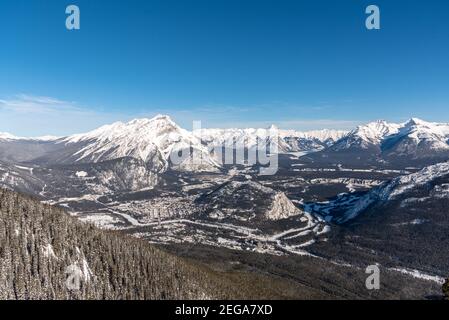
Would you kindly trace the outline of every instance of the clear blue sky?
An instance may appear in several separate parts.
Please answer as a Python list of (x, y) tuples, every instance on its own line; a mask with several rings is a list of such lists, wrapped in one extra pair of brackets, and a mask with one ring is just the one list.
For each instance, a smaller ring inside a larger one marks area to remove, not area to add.
[[(263, 126), (274, 123), (284, 128), (309, 129), (328, 127), (348, 129), (356, 124), (376, 119), (402, 121), (413, 116), (433, 121), (449, 121), (449, 0), (410, 1), (402, 0), (326, 0), (293, 1), (273, 0), (130, 0), (126, 1), (80, 0), (3, 0), (0, 5), (0, 129), (19, 135), (66, 134), (85, 131), (109, 122), (165, 113), (170, 115), (183, 126), (189, 129), (192, 120), (202, 120), (205, 127), (230, 127)], [(68, 31), (65, 27), (65, 7), (70, 4), (79, 5), (81, 12), (81, 31)], [(381, 31), (368, 31), (365, 27), (365, 7), (376, 3), (381, 9)]]

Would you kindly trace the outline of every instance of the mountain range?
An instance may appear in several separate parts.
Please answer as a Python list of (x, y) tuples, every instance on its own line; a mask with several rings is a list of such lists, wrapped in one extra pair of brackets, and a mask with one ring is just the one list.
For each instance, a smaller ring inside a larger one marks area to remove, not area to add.
[(402, 124), (389, 123), (385, 121), (378, 121), (366, 124), (358, 127), (336, 142), (320, 152), (314, 154), (313, 159), (320, 162), (336, 162), (340, 161), (346, 164), (377, 164), (381, 163), (394, 165), (401, 164), (415, 165), (420, 167), (444, 160), (449, 156), (449, 124), (445, 123), (433, 123), (414, 118)]
[[(136, 158), (150, 164), (155, 172), (171, 169), (190, 171), (194, 170), (215, 171), (221, 166), (221, 161), (212, 152), (213, 148), (225, 146), (231, 142), (231, 147), (242, 146), (249, 149), (256, 146), (258, 139), (266, 139), (267, 129), (202, 129), (191, 132), (181, 128), (167, 116), (160, 115), (150, 119), (138, 119), (125, 123), (119, 122), (101, 127), (88, 133), (62, 137), (21, 138), (5, 133), (0, 133), (0, 160), (20, 162), (29, 162), (53, 164), (86, 163), (94, 163), (126, 157)], [(292, 152), (313, 152), (313, 161), (332, 163), (347, 163), (394, 164), (407, 162), (419, 166), (431, 164), (449, 155), (449, 124), (428, 122), (413, 118), (408, 121), (400, 124), (378, 121), (362, 125), (351, 131), (325, 130), (305, 132), (276, 129), (278, 150), (283, 153)], [(190, 157), (182, 158), (175, 164), (170, 162), (170, 156), (193, 149), (202, 161), (195, 165)]]
[[(204, 129), (191, 132), (181, 128), (171, 120), (169, 116), (159, 115), (151, 119), (136, 119), (126, 123), (119, 122), (104, 126), (87, 133), (63, 137), (53, 137), (27, 138), (17, 137), (7, 133), (0, 133), (0, 160), (8, 160), (24, 162), (28, 161), (51, 164), (86, 163), (93, 163), (126, 157), (132, 157), (154, 165), (157, 171), (169, 168), (190, 171), (195, 170), (214, 171), (221, 165), (212, 156), (211, 151), (214, 147), (225, 146), (230, 141), (244, 148), (251, 148), (257, 145), (257, 138), (268, 137), (267, 129)], [(346, 134), (345, 131), (324, 130), (320, 131), (302, 132), (290, 130), (280, 130), (276, 128), (276, 132), (279, 136), (278, 142), (280, 152), (319, 150), (330, 145)], [(198, 166), (193, 165), (191, 159), (186, 159), (180, 164), (170, 163), (170, 156), (193, 148), (193, 153), (197, 152), (202, 163)]]

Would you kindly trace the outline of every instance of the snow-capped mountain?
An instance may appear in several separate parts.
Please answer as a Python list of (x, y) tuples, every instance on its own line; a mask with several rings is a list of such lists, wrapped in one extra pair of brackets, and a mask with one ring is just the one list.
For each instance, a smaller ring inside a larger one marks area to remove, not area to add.
[[(215, 170), (220, 166), (212, 159), (208, 151), (197, 137), (190, 132), (181, 128), (171, 120), (169, 116), (159, 115), (151, 119), (138, 119), (125, 123), (119, 122), (101, 127), (88, 133), (70, 136), (60, 141), (68, 147), (79, 146), (81, 147), (69, 157), (75, 162), (98, 162), (126, 157), (130, 157), (142, 160), (147, 163), (151, 162), (165, 168), (169, 167), (184, 170)], [(198, 158), (192, 159), (194, 153)]]
[[(222, 146), (234, 142), (236, 146), (243, 146), (246, 148), (255, 148), (260, 140), (265, 141), (271, 133), (270, 143), (277, 143), (277, 147), (280, 152), (314, 151), (322, 149), (330, 145), (347, 134), (347, 131), (337, 130), (321, 130), (304, 132), (293, 130), (281, 130), (274, 126), (267, 129), (258, 128), (258, 129), (251, 128), (245, 129), (202, 129), (194, 131), (194, 134), (209, 146), (212, 147)], [(274, 139), (275, 135), (279, 139)]]
[(286, 137), (293, 137), (297, 138), (315, 140), (319, 141), (323, 143), (335, 142), (343, 137), (348, 134), (348, 131), (342, 130), (337, 130), (323, 129), (321, 130), (304, 131), (290, 130), (280, 130), (279, 132), (281, 137), (285, 138)]
[(269, 148), (270, 144), (274, 145), (272, 150), (276, 150), (279, 152), (287, 152), (290, 150), (290, 146), (281, 138), (279, 128), (272, 126), (267, 129), (255, 129), (251, 128), (247, 129), (202, 129), (194, 131), (194, 135), (198, 138), (211, 149), (218, 148), (245, 149), (255, 149), (265, 147)]
[(290, 151), (296, 152), (301, 151), (314, 151), (321, 150), (333, 144), (348, 134), (348, 131), (338, 130), (334, 130), (325, 129), (321, 130), (308, 131), (304, 132), (293, 130), (280, 130), (280, 135), (283, 140), (290, 146)]
[(372, 146), (380, 146), (382, 142), (385, 138), (398, 132), (400, 127), (400, 125), (387, 122), (383, 120), (378, 121), (369, 123), (365, 125), (359, 126), (354, 130), (349, 133), (348, 135), (331, 146), (332, 150), (338, 151), (351, 149), (354, 148), (367, 149)]
[(415, 118), (413, 118), (405, 123), (400, 124), (390, 123), (382, 120), (366, 124), (358, 127), (332, 146), (332, 149), (337, 151), (346, 149), (355, 148), (367, 149), (371, 146), (381, 147), (384, 149), (389, 149), (389, 152), (396, 151), (397, 154), (413, 154), (417, 152), (417, 148), (422, 148), (426, 147), (430, 150), (449, 150), (448, 138), (449, 140), (449, 124), (428, 122)]
[(431, 153), (437, 153), (449, 151), (449, 124), (424, 122), (424, 121), (419, 119), (413, 118), (401, 126), (396, 134), (387, 137), (383, 142), (384, 149), (390, 154), (394, 154), (400, 156), (412, 155), (418, 158), (426, 157)]
[(413, 117), (412, 119), (402, 124), (389, 123), (383, 120), (369, 123), (365, 125), (360, 126), (321, 152), (312, 157), (318, 161), (324, 161), (344, 164), (357, 162), (360, 164), (393, 163), (400, 163), (404, 164), (408, 162), (410, 165), (425, 166), (443, 161), (449, 157), (449, 124), (427, 122)]
[(159, 115), (151, 119), (138, 119), (125, 123), (119, 122), (103, 126), (90, 132), (61, 138), (55, 137), (21, 138), (5, 133), (0, 133), (0, 159), (7, 161), (25, 162), (32, 161), (44, 164), (52, 164), (95, 163), (127, 157), (141, 160), (158, 171), (170, 169), (181, 171), (216, 171), (221, 165), (220, 153), (215, 151), (221, 148), (242, 149), (254, 149), (263, 141), (265, 146), (274, 146), (279, 153), (305, 151), (319, 151), (307, 157), (316, 162), (331, 162), (335, 164), (358, 163), (364, 165), (406, 163), (420, 167), (443, 161), (449, 157), (449, 124), (433, 123), (414, 118), (402, 124), (389, 123), (385, 121), (376, 121), (358, 127), (350, 132), (334, 130), (326, 130), (303, 132), (292, 130), (281, 130), (273, 126), (268, 129), (202, 129), (192, 132), (181, 128), (167, 116)]

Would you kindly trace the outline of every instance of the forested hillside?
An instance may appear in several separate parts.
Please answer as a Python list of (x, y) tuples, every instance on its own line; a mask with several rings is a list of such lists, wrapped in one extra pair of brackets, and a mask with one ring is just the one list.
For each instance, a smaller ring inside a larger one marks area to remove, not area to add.
[[(146, 242), (113, 232), (99, 230), (93, 226), (79, 222), (60, 209), (43, 204), (31, 198), (6, 190), (0, 190), (0, 299), (175, 299), (230, 298), (244, 294), (224, 279), (209, 270), (168, 254), (151, 246)], [(75, 277), (79, 279), (77, 288), (73, 288)]]

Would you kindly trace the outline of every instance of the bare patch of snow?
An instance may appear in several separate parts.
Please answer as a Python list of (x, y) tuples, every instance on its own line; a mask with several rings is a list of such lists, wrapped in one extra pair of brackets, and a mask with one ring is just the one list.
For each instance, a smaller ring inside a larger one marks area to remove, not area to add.
[(388, 270), (394, 271), (409, 275), (415, 278), (424, 280), (429, 281), (435, 282), (441, 285), (444, 284), (445, 280), (444, 278), (438, 276), (430, 275), (424, 273), (418, 270), (401, 268), (389, 268)]
[(84, 178), (88, 176), (88, 173), (84, 171), (77, 171), (75, 175), (79, 178)]

